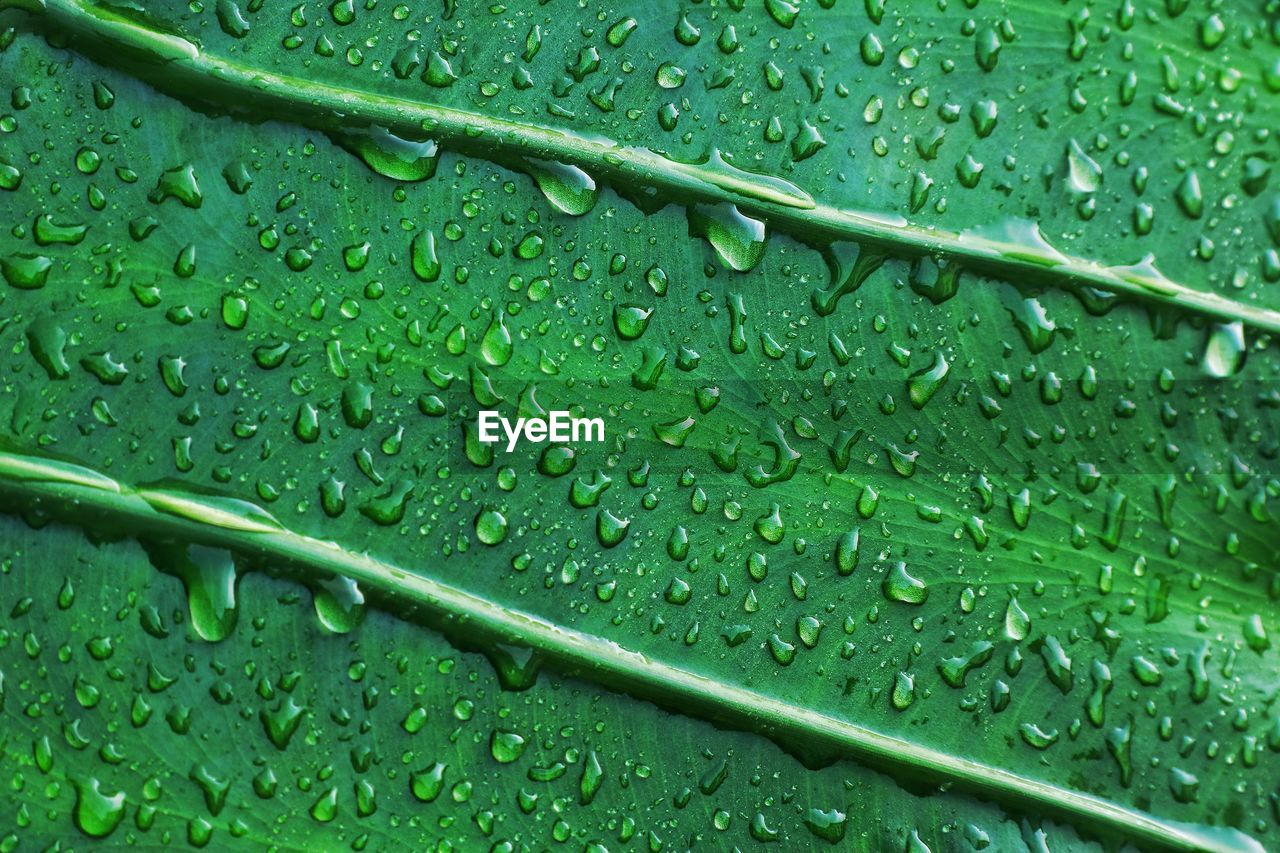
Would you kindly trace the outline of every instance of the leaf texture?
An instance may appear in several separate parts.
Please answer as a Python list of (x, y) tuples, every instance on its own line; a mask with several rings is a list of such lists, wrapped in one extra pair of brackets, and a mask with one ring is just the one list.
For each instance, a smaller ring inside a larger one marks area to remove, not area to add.
[[(1280, 738), (1275, 667), (1278, 419), (1277, 193), (1271, 174), (1279, 49), (1273, 9), (1233, 17), (1193, 4), (1062, 5), (651, 4), (640, 11), (555, 3), (494, 6), (155, 4), (141, 9), (52, 0), (5, 14), (0, 65), (14, 82), (1, 173), (6, 435), (0, 471), (7, 521), (3, 683), (10, 847), (77, 839), (364, 848), (848, 846), (858, 849), (1076, 848), (1265, 849), (1274, 843)], [(480, 409), (531, 416), (562, 409), (605, 419), (606, 442), (500, 447), (477, 441)]]

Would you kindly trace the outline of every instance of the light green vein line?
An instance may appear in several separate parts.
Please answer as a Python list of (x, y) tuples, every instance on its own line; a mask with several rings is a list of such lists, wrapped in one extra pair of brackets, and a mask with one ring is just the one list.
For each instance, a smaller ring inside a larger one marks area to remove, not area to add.
[(1169, 821), (1096, 797), (904, 740), (743, 687), (720, 681), (626, 648), (604, 638), (565, 627), (363, 553), (291, 531), (264, 510), (249, 503), (157, 488), (126, 486), (99, 472), (68, 463), (0, 450), (0, 493), (28, 511), (44, 510), (81, 523), (105, 523), (114, 529), (205, 544), (313, 574), (337, 573), (485, 638), (525, 645), (540, 652), (561, 669), (669, 707), (772, 736), (821, 743), (841, 754), (883, 768), (958, 784), (976, 793), (1044, 813), (1060, 813), (1086, 826), (1145, 845), (1174, 850), (1263, 851), (1256, 841), (1243, 833)]
[(570, 163), (617, 186), (650, 186), (675, 202), (734, 205), (743, 214), (809, 242), (848, 240), (869, 244), (906, 256), (929, 254), (952, 256), (971, 268), (1014, 280), (1089, 287), (1279, 334), (1280, 311), (1238, 301), (1171, 280), (1148, 266), (1117, 267), (1059, 253), (1038, 239), (1022, 234), (959, 233), (917, 225), (897, 216), (855, 211), (817, 203), (799, 187), (792, 195), (779, 189), (786, 182), (707, 164), (683, 164), (646, 148), (620, 146), (609, 140), (458, 109), (338, 87), (311, 80), (248, 67), (205, 52), (181, 36), (154, 29), (119, 12), (81, 0), (0, 0), (0, 7), (20, 7), (39, 15), (49, 28), (73, 36), (75, 48), (104, 63), (119, 66), (172, 95), (328, 131), (379, 126), (401, 137), (433, 139), (450, 149), (484, 158), (526, 157)]

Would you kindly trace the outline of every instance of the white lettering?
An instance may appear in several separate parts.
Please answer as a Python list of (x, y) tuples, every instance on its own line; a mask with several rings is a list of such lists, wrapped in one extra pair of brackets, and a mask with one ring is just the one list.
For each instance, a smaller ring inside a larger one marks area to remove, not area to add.
[(565, 442), (569, 440), (569, 431), (571, 419), (569, 412), (561, 410), (555, 410), (550, 413), (550, 428), (549, 439), (554, 442)]
[(499, 413), (495, 411), (487, 410), (479, 413), (478, 429), (479, 439), (482, 443), (493, 443), (498, 441), (498, 435), (494, 431), (501, 419)]
[(513, 428), (510, 421), (502, 417), (502, 424), (508, 438), (508, 443), (506, 448), (506, 452), (510, 453), (514, 448), (518, 440), (521, 429), (526, 421), (522, 418), (518, 418)]
[[(589, 419), (583, 418), (576, 418), (572, 419), (571, 442), (604, 442), (604, 420), (598, 417)], [(579, 428), (583, 429), (583, 437), (579, 437)], [(595, 437), (591, 435), (594, 429)]]
[(602, 418), (576, 418), (568, 410), (557, 410), (550, 412), (548, 418), (518, 418), (513, 421), (492, 410), (483, 410), (478, 413), (477, 429), (479, 442), (487, 444), (505, 442), (506, 453), (512, 452), (520, 441), (537, 443), (604, 442), (605, 426)]

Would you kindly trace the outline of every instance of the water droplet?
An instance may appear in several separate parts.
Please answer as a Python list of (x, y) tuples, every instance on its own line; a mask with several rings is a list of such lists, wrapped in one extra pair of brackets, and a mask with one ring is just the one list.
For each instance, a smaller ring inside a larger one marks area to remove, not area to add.
[(436, 762), (421, 770), (410, 774), (410, 789), (414, 797), (421, 802), (428, 803), (433, 802), (443, 790), (444, 784), (444, 775), (448, 765)]
[(1185, 215), (1193, 219), (1200, 219), (1203, 213), (1204, 201), (1197, 173), (1193, 168), (1187, 172), (1175, 192), (1175, 198), (1179, 206)]
[(220, 642), (230, 635), (237, 622), (236, 588), (238, 579), (235, 563), (230, 552), (200, 545), (182, 546), (146, 545), (148, 554), (157, 569), (180, 579), (186, 591), (192, 627), (200, 637), (209, 642)]
[(553, 161), (530, 159), (526, 163), (525, 168), (547, 200), (558, 210), (572, 216), (581, 216), (591, 211), (600, 197), (594, 178), (577, 166)]
[(512, 763), (522, 756), (526, 747), (526, 741), (524, 737), (516, 732), (498, 729), (493, 731), (490, 740), (490, 748), (491, 754), (496, 761), (502, 764)]
[(905, 562), (899, 561), (892, 565), (885, 575), (882, 585), (885, 596), (891, 600), (909, 604), (918, 605), (924, 603), (928, 595), (928, 588), (924, 581), (909, 574)]
[(410, 253), (411, 265), (414, 275), (423, 282), (434, 282), (439, 278), (441, 271), (441, 264), (437, 257), (434, 233), (430, 231), (421, 231), (412, 238), (410, 245)]
[(76, 826), (89, 837), (99, 839), (106, 838), (114, 831), (124, 818), (126, 809), (125, 795), (123, 791), (108, 795), (101, 790), (101, 784), (98, 779), (91, 777), (85, 782), (76, 784), (76, 801), (73, 814)]
[(745, 216), (733, 205), (723, 203), (715, 205), (697, 205), (689, 211), (689, 229), (691, 236), (705, 237), (715, 251), (720, 260), (728, 267), (740, 272), (750, 271), (756, 267), (763, 257), (766, 246), (765, 227), (764, 222)]
[(1244, 363), (1247, 349), (1242, 321), (1235, 321), (1230, 323), (1222, 323), (1211, 325), (1201, 364), (1204, 370), (1210, 377), (1223, 378), (1232, 376), (1239, 372)]
[(495, 366), (505, 365), (511, 358), (513, 353), (513, 343), (512, 336), (505, 323), (505, 314), (501, 310), (494, 314), (481, 342), (481, 355), (488, 364)]
[(908, 396), (913, 406), (917, 409), (922, 409), (946, 382), (951, 367), (941, 352), (935, 352), (933, 364), (910, 375), (907, 381)]
[(1081, 149), (1075, 138), (1068, 141), (1067, 152), (1067, 178), (1069, 188), (1073, 191), (1081, 193), (1093, 193), (1101, 186), (1103, 175), (1101, 167)]
[(1020, 605), (1016, 597), (1011, 596), (1006, 609), (1005, 622), (1005, 635), (1015, 641), (1025, 640), (1029, 633), (1031, 622), (1030, 618)]
[(497, 545), (505, 540), (508, 530), (508, 522), (505, 516), (494, 508), (485, 508), (477, 516), (475, 520), (475, 529), (477, 537), (481, 543), (492, 546)]
[(354, 580), (343, 576), (318, 581), (313, 597), (316, 614), (322, 624), (329, 630), (339, 634), (349, 633), (362, 622), (366, 608), (364, 594)]
[(624, 340), (635, 340), (641, 337), (647, 328), (653, 310), (642, 306), (631, 304), (616, 305), (613, 310), (613, 320), (615, 328), (620, 338)]

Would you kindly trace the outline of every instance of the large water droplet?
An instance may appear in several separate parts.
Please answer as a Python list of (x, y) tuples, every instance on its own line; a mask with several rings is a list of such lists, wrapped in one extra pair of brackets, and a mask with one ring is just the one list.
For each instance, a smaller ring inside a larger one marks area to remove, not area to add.
[(200, 637), (210, 642), (218, 642), (226, 638), (235, 626), (237, 619), (236, 593), (237, 575), (235, 564), (231, 552), (199, 545), (182, 546), (145, 545), (153, 565), (162, 572), (178, 577), (186, 589), (192, 626)]
[(525, 163), (526, 171), (549, 202), (557, 209), (569, 215), (580, 216), (589, 212), (595, 205), (599, 195), (595, 179), (579, 167), (554, 161), (531, 159)]
[(362, 621), (366, 608), (364, 595), (354, 580), (342, 575), (331, 579), (319, 581), (314, 594), (314, 605), (317, 616), (324, 626), (335, 633), (343, 634), (354, 630)]
[(1225, 378), (1236, 374), (1244, 364), (1246, 351), (1245, 336), (1242, 321), (1221, 324), (1215, 324), (1211, 327), (1202, 360), (1202, 366), (1207, 374), (1216, 378)]
[(1102, 183), (1103, 173), (1101, 167), (1081, 149), (1075, 139), (1070, 139), (1067, 148), (1067, 177), (1069, 189), (1081, 193), (1091, 193), (1097, 190)]
[(723, 203), (715, 205), (697, 205), (689, 211), (689, 231), (692, 236), (705, 237), (725, 265), (739, 272), (749, 271), (757, 266), (763, 257), (766, 245), (765, 224), (761, 221), (745, 216), (733, 205)]

